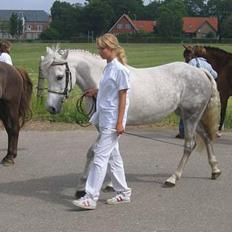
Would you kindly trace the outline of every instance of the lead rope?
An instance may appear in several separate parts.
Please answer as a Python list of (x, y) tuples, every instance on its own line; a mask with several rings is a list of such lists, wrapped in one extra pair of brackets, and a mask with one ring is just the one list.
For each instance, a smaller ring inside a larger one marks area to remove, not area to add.
[(96, 110), (96, 98), (94, 97), (92, 97), (92, 103), (89, 111), (87, 113), (84, 109), (83, 106), (83, 102), (84, 98), (86, 95), (86, 93), (84, 94), (78, 99), (77, 100), (76, 105), (77, 113), (83, 117), (83, 120), (78, 120), (77, 115), (76, 118), (76, 123), (82, 127), (87, 127), (92, 124), (88, 122), (82, 122), (84, 121), (88, 121), (92, 115)]
[[(83, 108), (83, 101), (86, 94), (84, 94), (77, 100), (76, 104), (76, 108), (78, 113), (86, 119), (84, 120), (89, 120), (90, 116), (95, 112), (96, 108), (96, 98), (94, 97), (92, 97), (92, 100), (93, 104), (92, 104), (90, 109), (89, 112), (86, 113), (84, 109)], [(178, 146), (183, 147), (183, 145), (175, 143), (169, 142), (163, 140), (152, 138), (137, 134), (129, 132), (124, 132), (124, 134), (137, 137), (140, 138), (147, 139), (163, 143), (168, 144), (174, 145)], [(76, 123), (81, 126), (83, 127), (87, 127), (92, 124), (90, 123), (84, 123), (80, 120), (77, 119), (77, 116), (76, 118)]]
[(183, 144), (174, 143), (172, 142), (168, 142), (163, 140), (152, 138), (146, 136), (133, 133), (129, 132), (124, 132), (124, 134), (140, 138), (147, 139), (163, 143), (177, 146), (183, 147)]

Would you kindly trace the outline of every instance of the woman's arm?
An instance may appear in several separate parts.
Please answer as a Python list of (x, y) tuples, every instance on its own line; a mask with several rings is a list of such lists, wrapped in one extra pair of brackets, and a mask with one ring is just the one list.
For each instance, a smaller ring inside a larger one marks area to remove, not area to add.
[(116, 130), (118, 135), (122, 134), (124, 133), (123, 120), (124, 115), (125, 111), (126, 103), (127, 93), (127, 89), (124, 89), (119, 91), (119, 99), (118, 114), (118, 118), (116, 126)]

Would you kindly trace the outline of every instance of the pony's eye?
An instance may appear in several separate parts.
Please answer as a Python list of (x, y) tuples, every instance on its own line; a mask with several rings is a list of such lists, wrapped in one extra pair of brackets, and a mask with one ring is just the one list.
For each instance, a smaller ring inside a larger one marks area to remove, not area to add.
[(55, 78), (57, 78), (57, 80), (62, 80), (63, 79), (63, 75), (59, 75)]

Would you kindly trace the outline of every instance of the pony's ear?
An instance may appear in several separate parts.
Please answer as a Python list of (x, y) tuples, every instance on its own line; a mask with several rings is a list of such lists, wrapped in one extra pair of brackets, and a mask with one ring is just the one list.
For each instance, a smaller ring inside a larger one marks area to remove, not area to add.
[(68, 56), (69, 52), (69, 50), (65, 50), (63, 54), (62, 55), (62, 59), (66, 60)]
[(40, 61), (43, 61), (44, 60), (44, 56), (41, 56), (40, 59)]
[(183, 46), (186, 50), (188, 47), (184, 44), (183, 45)]
[(53, 51), (50, 47), (46, 47), (46, 50), (47, 54), (51, 54)]

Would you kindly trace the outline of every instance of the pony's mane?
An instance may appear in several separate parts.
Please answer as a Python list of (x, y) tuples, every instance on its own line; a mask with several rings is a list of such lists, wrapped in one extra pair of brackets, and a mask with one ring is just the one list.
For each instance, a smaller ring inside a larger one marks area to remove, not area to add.
[(206, 50), (211, 50), (213, 52), (219, 53), (223, 55), (230, 56), (232, 57), (232, 53), (226, 51), (220, 48), (208, 46), (204, 46)]
[(99, 57), (100, 59), (100, 56), (99, 55), (95, 53), (91, 53), (90, 51), (81, 49), (72, 49), (68, 51), (71, 52), (76, 53), (77, 52), (85, 55), (89, 55), (95, 57)]
[(100, 56), (94, 53), (92, 53), (86, 50), (76, 49), (59, 49), (59, 47), (57, 46), (55, 47), (49, 48), (49, 52), (44, 56), (44, 58), (41, 63), (41, 68), (47, 69), (54, 61), (59, 62), (64, 62), (65, 60), (62, 56), (68, 51), (69, 54), (76, 53), (78, 53), (85, 56), (89, 56), (95, 58), (100, 58)]

